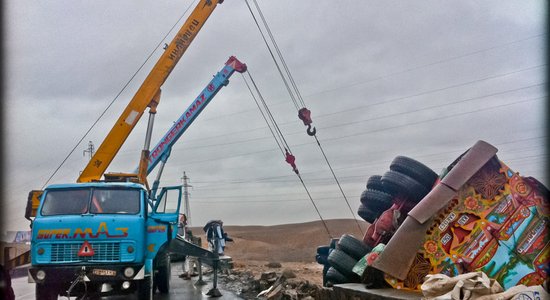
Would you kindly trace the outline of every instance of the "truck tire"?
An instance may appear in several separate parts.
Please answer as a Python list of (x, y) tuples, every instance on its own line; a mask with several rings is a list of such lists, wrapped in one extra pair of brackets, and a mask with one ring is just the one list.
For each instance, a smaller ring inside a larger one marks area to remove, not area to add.
[(381, 181), (382, 176), (378, 175), (373, 175), (367, 179), (366, 188), (372, 190), (384, 191), (384, 189), (383, 185)]
[(325, 276), (327, 284), (329, 282), (333, 284), (339, 284), (346, 283), (350, 282), (348, 278), (336, 270), (335, 268), (331, 267), (330, 267), (327, 272)]
[(338, 248), (353, 258), (358, 261), (362, 258), (372, 250), (372, 248), (361, 241), (357, 239), (352, 235), (344, 234), (340, 239), (338, 243)]
[(376, 212), (369, 209), (361, 203), (359, 207), (357, 212), (359, 216), (369, 223), (372, 224), (373, 224), (376, 219), (381, 215), (381, 212)]
[(324, 256), (328, 256), (329, 253), (331, 248), (329, 245), (325, 245), (327, 246), (318, 246), (317, 249), (317, 254)]
[(50, 284), (46, 285), (44, 284), (36, 283), (35, 290), (35, 296), (37, 300), (57, 300), (58, 298), (59, 291), (57, 286)]
[(149, 277), (145, 277), (145, 279), (137, 281), (137, 299), (142, 300), (148, 300), (152, 299), (152, 288), (151, 281)]
[(431, 190), (438, 176), (433, 170), (421, 163), (411, 158), (403, 156), (396, 156), (390, 165), (390, 170), (399, 172), (413, 178), (429, 190)]
[(359, 276), (352, 271), (353, 268), (358, 261), (351, 257), (340, 249), (335, 249), (328, 255), (328, 260), (332, 267), (348, 278), (352, 282), (358, 282)]
[(429, 189), (424, 186), (414, 179), (402, 173), (390, 170), (384, 174), (382, 178), (382, 182), (385, 187), (393, 191), (396, 196), (399, 195), (405, 196), (406, 198), (414, 203), (418, 203), (424, 196), (428, 194)]
[(156, 287), (159, 291), (161, 294), (165, 294), (169, 293), (170, 288), (171, 268), (170, 256), (166, 254), (166, 264), (159, 266), (158, 271), (158, 272), (154, 278), (154, 282)]
[(366, 189), (361, 195), (360, 201), (364, 205), (371, 210), (377, 212), (382, 212), (390, 208), (393, 203), (393, 196), (387, 193), (380, 191), (376, 190), (372, 190)]

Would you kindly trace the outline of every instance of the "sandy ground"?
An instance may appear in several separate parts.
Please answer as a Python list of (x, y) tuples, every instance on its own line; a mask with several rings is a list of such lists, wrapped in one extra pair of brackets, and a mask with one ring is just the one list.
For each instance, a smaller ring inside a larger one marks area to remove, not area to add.
[[(326, 220), (330, 235), (330, 237), (321, 221), (296, 224), (290, 224), (271, 226), (224, 226), (225, 231), (235, 241), (227, 243), (225, 254), (233, 258), (235, 271), (251, 271), (257, 279), (264, 272), (274, 271), (279, 273), (286, 269), (292, 271), (298, 278), (322, 286), (322, 266), (315, 261), (317, 246), (329, 245), (331, 237), (338, 238), (343, 234), (351, 234), (358, 238), (362, 237), (368, 225), (366, 222), (349, 219)], [(266, 265), (270, 262), (281, 262), (281, 268), (271, 268)], [(201, 228), (194, 228), (192, 232), (205, 238)]]

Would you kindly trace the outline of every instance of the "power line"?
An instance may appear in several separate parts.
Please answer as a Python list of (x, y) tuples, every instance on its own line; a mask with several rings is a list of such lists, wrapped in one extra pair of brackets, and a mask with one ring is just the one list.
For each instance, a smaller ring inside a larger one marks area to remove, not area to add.
[[(374, 79), (365, 80), (347, 85), (337, 87), (329, 90), (319, 91), (306, 95), (306, 97), (310, 97), (316, 95), (334, 91), (348, 88), (354, 86), (389, 78), (397, 75), (440, 64), (466, 57), (472, 56), (481, 53), (505, 47), (511, 45), (525, 42), (525, 41), (536, 38), (546, 36), (546, 33), (539, 34), (530, 36), (516, 40), (508, 42), (482, 49), (477, 50), (456, 56), (443, 59), (417, 66), (410, 67), (396, 72), (391, 73), (387, 75), (380, 76)], [(237, 114), (245, 113), (255, 111), (252, 109), (248, 109), (250, 110), (245, 110), (222, 115), (210, 118), (204, 120), (215, 120), (220, 118)], [(286, 103), (286, 101), (281, 101), (271, 104), (274, 106)]]
[[(449, 106), (481, 99), (528, 89), (539, 86), (542, 86), (546, 83), (539, 83), (523, 87), (503, 91), (465, 99), (430, 106), (402, 112), (386, 115), (350, 122), (333, 125), (329, 127), (320, 127), (321, 129), (328, 128), (332, 129), (334, 128), (348, 126), (371, 121), (384, 119), (407, 114), (443, 107)], [(224, 146), (268, 139), (267, 137), (260, 137), (243, 140), (240, 140), (229, 142), (195, 146), (182, 146), (187, 150), (204, 148)], [(288, 133), (288, 135), (302, 134), (301, 131), (296, 131)], [(189, 144), (195, 140), (188, 140)], [(325, 114), (318, 117), (328, 116)], [(291, 123), (291, 122), (281, 124), (283, 125)], [(240, 132), (249, 132), (248, 131), (242, 131)]]
[[(332, 142), (339, 140), (375, 133), (406, 127), (435, 121), (439, 121), (457, 117), (489, 110), (498, 109), (512, 105), (521, 104), (536, 100), (545, 99), (545, 96), (530, 99), (513, 102), (505, 104), (500, 104), (497, 106), (493, 106), (460, 113), (456, 113), (451, 115), (412, 122), (378, 129), (374, 129), (369, 131), (363, 131), (363, 132), (324, 139), (325, 142), (329, 141)], [(187, 165), (192, 164), (207, 162), (211, 162), (216, 160), (220, 160), (245, 156), (253, 154), (271, 152), (276, 149), (267, 149), (269, 150), (256, 151), (214, 158), (204, 160), (190, 161), (186, 162)], [(294, 145), (294, 147), (298, 147), (313, 144), (311, 143), (303, 143)]]

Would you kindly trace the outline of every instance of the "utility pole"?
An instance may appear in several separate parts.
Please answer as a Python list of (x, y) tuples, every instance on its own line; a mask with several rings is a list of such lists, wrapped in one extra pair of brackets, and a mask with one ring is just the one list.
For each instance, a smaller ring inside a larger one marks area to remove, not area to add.
[(88, 147), (87, 149), (83, 151), (83, 155), (86, 156), (86, 153), (89, 153), (89, 156), (91, 160), (93, 156), (95, 151), (94, 145), (91, 140), (90, 142), (89, 140)]
[(192, 187), (193, 186), (188, 184), (188, 179), (189, 179), (186, 175), (185, 171), (183, 172), (183, 176), (181, 179), (183, 180), (184, 194), (184, 212), (187, 218), (187, 222), (188, 226), (191, 226), (191, 219), (189, 201), (189, 196), (188, 187)]

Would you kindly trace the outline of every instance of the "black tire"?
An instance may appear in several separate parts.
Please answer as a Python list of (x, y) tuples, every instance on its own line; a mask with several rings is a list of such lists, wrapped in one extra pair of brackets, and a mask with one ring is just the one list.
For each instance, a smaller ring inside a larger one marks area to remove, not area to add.
[(333, 267), (330, 267), (326, 273), (325, 277), (327, 282), (330, 282), (334, 284), (338, 284), (347, 283), (351, 281), (345, 276), (339, 272)]
[(170, 257), (169, 255), (166, 255), (166, 263), (158, 267), (158, 272), (154, 278), (154, 282), (156, 286), (161, 294), (165, 294), (169, 293), (170, 287), (171, 268)]
[(317, 254), (324, 256), (328, 256), (330, 248), (330, 246), (328, 245), (324, 246), (321, 246), (317, 247)]
[(396, 156), (390, 165), (390, 170), (402, 173), (416, 180), (417, 181), (429, 190), (431, 190), (438, 176), (433, 170), (421, 163), (411, 158), (403, 156)]
[(366, 188), (372, 190), (384, 191), (384, 189), (383, 185), (381, 181), (382, 176), (378, 175), (373, 175), (367, 179)]
[(58, 298), (59, 290), (57, 286), (52, 284), (48, 284), (48, 285), (44, 284), (36, 283), (35, 290), (35, 296), (37, 300), (57, 300)]
[(418, 203), (430, 190), (412, 178), (402, 173), (390, 170), (383, 175), (382, 180), (385, 187), (393, 191), (396, 196), (400, 195), (405, 197), (414, 203)]
[(352, 271), (353, 268), (357, 262), (356, 260), (341, 250), (335, 248), (329, 255), (328, 260), (332, 267), (338, 271), (343, 275), (350, 279), (350, 282), (355, 282), (359, 280), (359, 276)]
[(357, 212), (359, 216), (369, 223), (372, 224), (373, 224), (376, 219), (381, 215), (381, 212), (376, 212), (372, 211), (362, 204), (360, 204), (360, 205)]
[(358, 261), (362, 258), (373, 249), (371, 247), (365, 244), (361, 241), (352, 236), (353, 235), (343, 234), (338, 243), (338, 249), (343, 251), (354, 259)]
[(393, 196), (384, 192), (376, 190), (372, 190), (366, 189), (368, 190), (363, 191), (360, 199), (361, 203), (372, 211), (378, 212), (382, 212), (388, 209), (392, 206), (393, 202)]
[(337, 238), (332, 238), (330, 242), (329, 246), (331, 249), (335, 249), (337, 244), (338, 240)]
[(137, 281), (137, 298), (140, 300), (148, 300), (152, 299), (152, 290), (151, 281), (149, 277), (146, 277), (142, 280)]
[(323, 255), (317, 254), (316, 257), (317, 264), (318, 263), (322, 265), (326, 265), (329, 264), (328, 261), (328, 257), (327, 255)]

